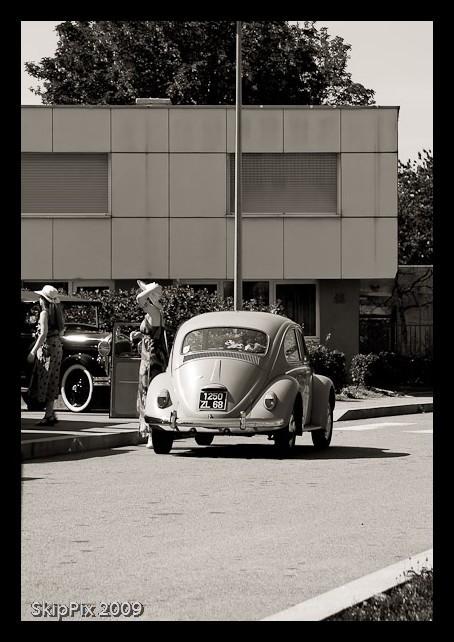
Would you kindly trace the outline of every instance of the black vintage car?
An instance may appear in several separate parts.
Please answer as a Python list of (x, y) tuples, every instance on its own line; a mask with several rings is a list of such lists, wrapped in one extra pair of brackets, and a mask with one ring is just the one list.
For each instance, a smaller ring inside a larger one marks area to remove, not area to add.
[[(67, 295), (59, 295), (64, 313), (66, 327), (64, 336), (62, 337), (63, 357), (61, 368), (61, 394), (63, 402), (70, 411), (75, 412), (87, 411), (104, 396), (106, 398), (104, 405), (108, 405), (108, 396), (110, 389), (111, 350), (112, 340), (111, 333), (100, 330), (100, 302)], [(21, 394), (29, 410), (41, 410), (42, 406), (28, 396), (28, 390), (33, 366), (27, 363), (27, 356), (36, 339), (37, 325), (40, 311), (38, 295), (31, 291), (21, 290)]]

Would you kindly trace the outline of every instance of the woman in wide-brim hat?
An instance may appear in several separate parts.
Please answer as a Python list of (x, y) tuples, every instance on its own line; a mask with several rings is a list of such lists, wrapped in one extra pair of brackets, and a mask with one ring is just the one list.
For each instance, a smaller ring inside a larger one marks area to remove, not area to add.
[(60, 371), (63, 351), (61, 341), (61, 337), (64, 331), (64, 320), (57, 289), (50, 285), (45, 285), (42, 289), (34, 292), (40, 296), (41, 310), (38, 325), (38, 337), (27, 358), (28, 363), (34, 363), (34, 367), (28, 395), (38, 402), (45, 404), (45, 415), (36, 425), (54, 425), (58, 421), (54, 409), (54, 404), (60, 393)]

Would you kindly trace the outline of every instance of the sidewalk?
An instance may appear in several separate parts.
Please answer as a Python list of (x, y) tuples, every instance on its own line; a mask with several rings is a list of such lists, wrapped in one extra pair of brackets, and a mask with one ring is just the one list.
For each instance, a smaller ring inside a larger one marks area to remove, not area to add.
[[(34, 425), (42, 416), (42, 412), (33, 412), (21, 409), (21, 455), (22, 461), (45, 457), (126, 446), (134, 446), (138, 444), (138, 422), (135, 418), (119, 419), (110, 418), (107, 413), (74, 413), (64, 410), (58, 411), (59, 423), (52, 427), (42, 427)], [(346, 421), (424, 412), (433, 412), (433, 396), (400, 396), (363, 400), (337, 401), (334, 412), (334, 422)]]

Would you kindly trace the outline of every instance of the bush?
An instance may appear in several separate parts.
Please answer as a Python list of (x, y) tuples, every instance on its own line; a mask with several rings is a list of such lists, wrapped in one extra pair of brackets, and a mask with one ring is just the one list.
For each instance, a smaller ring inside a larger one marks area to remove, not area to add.
[[(176, 329), (185, 321), (196, 315), (208, 312), (234, 309), (234, 302), (232, 297), (223, 298), (219, 293), (209, 293), (207, 289), (195, 289), (187, 285), (177, 284), (163, 286), (163, 292), (161, 298), (163, 309), (164, 324), (172, 328)], [(121, 290), (80, 293), (80, 298), (99, 299), (102, 303), (102, 311), (101, 330), (112, 331), (115, 321), (141, 322), (144, 314), (136, 299), (139, 289), (132, 288), (128, 290)], [(262, 298), (243, 301), (243, 310), (265, 311), (285, 316), (281, 302), (267, 306)]]
[(337, 350), (330, 350), (325, 345), (308, 340), (307, 345), (311, 365), (315, 373), (329, 377), (333, 382), (336, 392), (339, 392), (346, 384), (346, 359), (345, 354)]
[(406, 356), (390, 352), (381, 352), (377, 354), (371, 353), (366, 355), (362, 354), (355, 355), (351, 361), (350, 376), (353, 383), (358, 386), (387, 388), (392, 389), (408, 386), (432, 386), (432, 359), (422, 357)]

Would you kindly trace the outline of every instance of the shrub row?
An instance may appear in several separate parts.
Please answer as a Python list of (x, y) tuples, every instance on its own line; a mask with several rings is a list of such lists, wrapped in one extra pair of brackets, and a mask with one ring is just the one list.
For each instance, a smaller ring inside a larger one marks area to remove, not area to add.
[(369, 387), (378, 387), (392, 389), (408, 386), (433, 386), (432, 369), (432, 359), (427, 357), (409, 356), (400, 355), (392, 352), (379, 352), (381, 353), (359, 354), (354, 356), (351, 363), (350, 376), (353, 384)]

